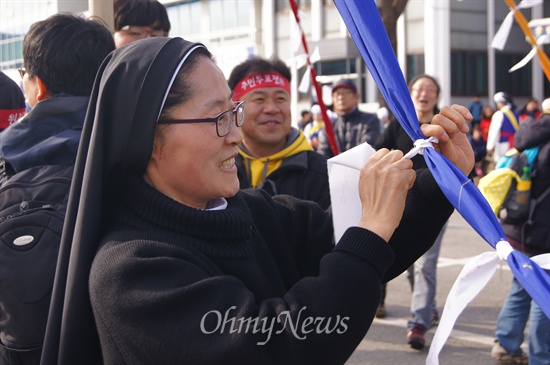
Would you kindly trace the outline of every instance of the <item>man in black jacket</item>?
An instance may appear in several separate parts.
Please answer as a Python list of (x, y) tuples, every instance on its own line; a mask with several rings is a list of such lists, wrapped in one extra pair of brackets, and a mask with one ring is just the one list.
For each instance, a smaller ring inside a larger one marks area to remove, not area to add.
[[(359, 110), (358, 105), (360, 99), (360, 95), (355, 84), (350, 79), (342, 79), (334, 84), (332, 88), (332, 96), (334, 112), (339, 116), (334, 123), (334, 129), (335, 135), (340, 152), (346, 151), (364, 142), (374, 145), (380, 133), (380, 122), (375, 114), (366, 113)], [(325, 134), (320, 134), (319, 147), (318, 151), (328, 157), (333, 157), (333, 153), (331, 149), (327, 138)]]
[(313, 150), (303, 132), (291, 126), (290, 91), (291, 74), (288, 66), (279, 60), (267, 60), (260, 58), (254, 58), (237, 65), (232, 71), (228, 81), (229, 86), (233, 93), (233, 101), (246, 101), (245, 121), (242, 127), (243, 141), (239, 148), (239, 154), (236, 159), (240, 188), (262, 188), (271, 195), (286, 194), (302, 199), (316, 202), (325, 209), (330, 205), (330, 199), (326, 158)]
[[(0, 134), (0, 157), (3, 161), (2, 167), (3, 179), (18, 173), (37, 169), (41, 177), (49, 176), (58, 178), (61, 170), (64, 178), (70, 180), (80, 140), (83, 123), (96, 73), (105, 57), (115, 48), (113, 38), (108, 29), (99, 22), (68, 14), (56, 14), (31, 26), (24, 39), (23, 48), (24, 67), (19, 68), (28, 102), (31, 108), (29, 113)], [(24, 275), (35, 275), (35, 282), (43, 283), (47, 294), (37, 302), (27, 303), (28, 296), (19, 298), (23, 303), (12, 311), (5, 304), (13, 296), (9, 289), (17, 284), (13, 282), (1, 286), (0, 301), (0, 319), (0, 364), (38, 364), (45, 330), (56, 261), (41, 264), (40, 271), (30, 263)], [(70, 184), (65, 184), (66, 191), (50, 191), (49, 201), (63, 205), (62, 196), (68, 197)], [(59, 243), (59, 237), (47, 243), (54, 251), (50, 257), (55, 257)], [(36, 287), (28, 288), (18, 287), (17, 291), (25, 293), (37, 292)], [(30, 248), (26, 256), (33, 261)], [(3, 269), (8, 270), (9, 265), (2, 263)], [(32, 187), (20, 187), (28, 191)], [(19, 247), (21, 255), (25, 251)]]

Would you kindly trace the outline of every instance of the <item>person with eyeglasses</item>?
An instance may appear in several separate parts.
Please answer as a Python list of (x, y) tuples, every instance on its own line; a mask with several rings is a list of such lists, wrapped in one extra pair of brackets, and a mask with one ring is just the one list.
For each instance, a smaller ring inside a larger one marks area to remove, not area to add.
[[(337, 116), (333, 127), (337, 144), (340, 152), (346, 151), (362, 143), (366, 142), (372, 146), (376, 141), (380, 133), (381, 128), (378, 118), (375, 114), (363, 112), (359, 108), (360, 94), (353, 80), (347, 79), (342, 79), (333, 84), (332, 89), (332, 94), (333, 110)], [(318, 151), (329, 158), (335, 156), (330, 146), (326, 133), (321, 133), (319, 137), (319, 144)]]
[[(410, 309), (411, 317), (407, 324), (407, 343), (414, 349), (421, 350), (426, 344), (425, 334), (433, 326), (437, 325), (439, 321), (439, 314), (435, 301), (437, 282), (437, 262), (439, 255), (442, 241), (446, 228), (445, 223), (431, 248), (407, 269), (407, 277), (411, 287), (412, 293)], [(427, 126), (439, 112), (438, 106), (440, 91), (440, 85), (435, 77), (425, 74), (421, 74), (412, 78), (408, 84), (411, 97), (419, 123)], [(405, 153), (409, 152), (414, 146), (413, 142), (398, 121), (394, 118), (386, 129), (380, 136), (376, 142), (375, 149), (385, 148), (399, 150)], [(414, 170), (427, 168), (424, 156), (417, 155), (412, 158)], [(385, 285), (379, 309), (380, 317), (384, 317), (386, 313), (385, 300), (387, 285)]]
[[(334, 247), (331, 214), (315, 203), (285, 195), (271, 196), (261, 189), (240, 189), (236, 162), (251, 106), (237, 102), (239, 90), (230, 88), (224, 75), (205, 46), (178, 38), (143, 38), (111, 53), (98, 74), (84, 128), (82, 146), (79, 153), (64, 231), (50, 323), (45, 353), (53, 353), (46, 363), (89, 364), (100, 357), (105, 364), (344, 364), (368, 331), (378, 302), (381, 282), (398, 275), (426, 250), (453, 209), (428, 170), (415, 172), (400, 151), (378, 150), (363, 169), (358, 187), (364, 211), (359, 225), (349, 229)], [(464, 172), (473, 169), (473, 153), (466, 137), (468, 108), (454, 106), (443, 108), (439, 118), (422, 130), (426, 135), (440, 138), (438, 149)]]
[(233, 68), (227, 80), (235, 101), (244, 101), (246, 105), (245, 123), (242, 128), (243, 140), (239, 147), (239, 154), (236, 159), (240, 188), (261, 188), (271, 195), (286, 194), (302, 199), (314, 201), (325, 209), (330, 205), (330, 197), (326, 157), (315, 152), (304, 132), (292, 126), (290, 85), (291, 75), (289, 67), (279, 59), (266, 59), (259, 57), (254, 57), (243, 62)]
[[(27, 100), (31, 108), (28, 113), (0, 133), (0, 178), (6, 199), (16, 196), (29, 199), (29, 185), (21, 183), (6, 194), (4, 188), (13, 181), (13, 177), (26, 176), (31, 185), (42, 179), (70, 181), (81, 139), (81, 133), (96, 73), (104, 59), (115, 47), (112, 35), (104, 25), (96, 20), (66, 13), (59, 13), (31, 25), (23, 40), (23, 65), (19, 70)], [(0, 364), (39, 364), (46, 325), (60, 236), (61, 228), (47, 225), (40, 228), (43, 233), (34, 236), (34, 246), (17, 247), (18, 261), (6, 259), (2, 262), (2, 282), (0, 292)], [(34, 193), (37, 200), (56, 202), (63, 207), (63, 197), (68, 198), (70, 183), (60, 186), (45, 188), (35, 187)], [(13, 219), (12, 231), (18, 230), (32, 236), (35, 231)], [(32, 200), (21, 203), (21, 212), (27, 214), (38, 202)], [(51, 213), (51, 223), (59, 216), (62, 224), (64, 209), (55, 207)], [(21, 270), (22, 262), (29, 265)], [(45, 245), (50, 250), (41, 250)], [(2, 257), (9, 256), (3, 251)], [(36, 219), (36, 227), (41, 223)], [(45, 293), (40, 298), (37, 293)], [(15, 261), (19, 267), (13, 267)], [(42, 256), (44, 252), (51, 254)], [(32, 259), (40, 256), (40, 260)]]
[(117, 49), (134, 41), (150, 37), (167, 37), (171, 28), (171, 26), (165, 6), (157, 0), (114, 0), (114, 23), (115, 31), (113, 36)]

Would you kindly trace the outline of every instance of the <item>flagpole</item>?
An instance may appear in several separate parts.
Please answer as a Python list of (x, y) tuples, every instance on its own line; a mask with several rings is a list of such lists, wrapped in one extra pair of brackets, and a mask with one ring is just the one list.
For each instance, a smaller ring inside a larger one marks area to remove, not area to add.
[(340, 152), (336, 139), (332, 123), (328, 115), (327, 108), (322, 99), (322, 90), (317, 80), (317, 75), (315, 70), (311, 63), (310, 56), (305, 35), (302, 29), (298, 13), (298, 7), (295, 0), (289, 0), (295, 19), (299, 27), (301, 34), (301, 42), (304, 48), (304, 50), (307, 56), (307, 66), (311, 74), (312, 84), (315, 89), (317, 96), (317, 102), (321, 109), (321, 112), (325, 126), (325, 130), (329, 144), (334, 156), (338, 155)]
[(514, 17), (525, 35), (533, 46), (536, 47), (537, 54), (543, 70), (548, 80), (550, 81), (550, 61), (543, 49), (537, 46), (537, 42), (531, 30), (528, 25), (528, 23), (524, 16), (520, 10), (513, 10), (517, 7), (514, 0), (504, 0), (506, 4), (507, 4), (511, 11), (514, 11)]

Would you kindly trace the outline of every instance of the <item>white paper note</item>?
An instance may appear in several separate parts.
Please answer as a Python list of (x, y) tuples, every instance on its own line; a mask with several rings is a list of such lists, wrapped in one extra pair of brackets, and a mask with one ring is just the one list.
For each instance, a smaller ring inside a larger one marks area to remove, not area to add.
[(360, 171), (375, 151), (369, 144), (363, 143), (328, 160), (328, 169), (330, 192), (335, 240), (336, 244), (348, 227), (355, 226), (359, 223), (361, 215), (361, 202), (359, 196), (358, 187)]

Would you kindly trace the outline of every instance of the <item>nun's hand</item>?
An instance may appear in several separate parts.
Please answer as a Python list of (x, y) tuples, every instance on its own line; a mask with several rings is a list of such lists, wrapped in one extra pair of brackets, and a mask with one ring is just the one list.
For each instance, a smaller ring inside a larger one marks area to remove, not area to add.
[(473, 119), (467, 107), (456, 105), (443, 107), (439, 114), (435, 115), (431, 124), (425, 124), (421, 125), (421, 130), (426, 137), (435, 136), (440, 142), (433, 144), (434, 148), (440, 152), (445, 156), (467, 176), (472, 170), (475, 162), (473, 149), (466, 135), (469, 129), (466, 121)]
[(407, 193), (415, 181), (416, 173), (412, 168), (413, 164), (410, 159), (402, 159), (403, 153), (398, 150), (390, 151), (386, 149), (380, 149), (372, 156), (361, 171), (359, 182), (359, 190), (362, 206), (362, 214), (359, 226), (368, 229), (388, 241), (401, 220), (404, 210)]

